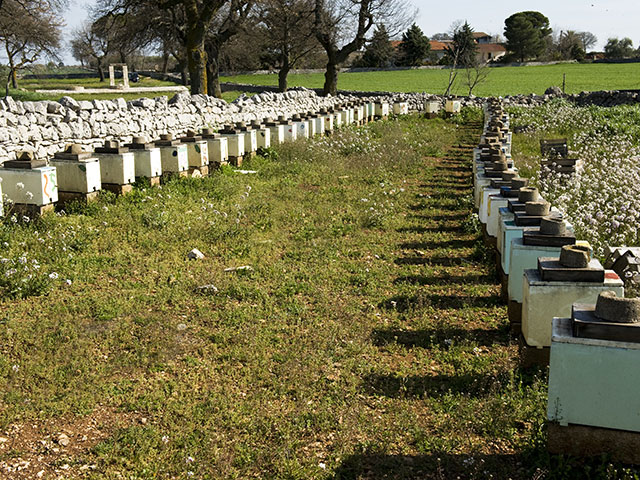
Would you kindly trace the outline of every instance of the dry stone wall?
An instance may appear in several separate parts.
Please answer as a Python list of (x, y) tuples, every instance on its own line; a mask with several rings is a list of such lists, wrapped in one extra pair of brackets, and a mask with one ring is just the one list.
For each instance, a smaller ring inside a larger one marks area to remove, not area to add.
[[(297, 88), (284, 93), (265, 91), (251, 97), (242, 96), (231, 103), (210, 96), (179, 93), (169, 100), (166, 96), (139, 99), (127, 102), (122, 98), (111, 100), (78, 101), (66, 96), (59, 101), (20, 102), (8, 97), (0, 100), (0, 163), (15, 158), (17, 152), (26, 150), (33, 151), (37, 158), (48, 158), (71, 142), (96, 147), (111, 139), (129, 142), (133, 136), (145, 135), (154, 140), (163, 132), (180, 136), (190, 129), (198, 130), (204, 127), (216, 128), (228, 123), (273, 117), (283, 115), (288, 118), (295, 114), (332, 106), (358, 98), (408, 103), (410, 111), (422, 111), (425, 101), (439, 101), (443, 106), (448, 97), (421, 93), (362, 92), (341, 92), (337, 97), (322, 97), (312, 90)], [(586, 92), (566, 97), (580, 105), (594, 104), (607, 106), (640, 102), (640, 92)], [(557, 94), (505, 96), (504, 105), (540, 105)], [(471, 96), (459, 98), (463, 106), (481, 106), (485, 99)]]
[(109, 100), (77, 101), (69, 97), (63, 97), (60, 101), (18, 102), (9, 97), (0, 100), (0, 163), (15, 158), (16, 152), (26, 150), (33, 151), (38, 158), (49, 158), (55, 153), (63, 150), (66, 144), (73, 142), (93, 147), (103, 144), (105, 140), (112, 139), (129, 142), (133, 136), (144, 135), (156, 140), (162, 132), (183, 135), (188, 129), (215, 128), (231, 122), (247, 121), (282, 115), (290, 118), (293, 114), (327, 107), (345, 101), (346, 97), (323, 98), (308, 90), (296, 90), (284, 93), (265, 93), (249, 97), (241, 97), (231, 104), (210, 96), (180, 93), (169, 100), (165, 95), (154, 99), (144, 98), (127, 102), (121, 98)]

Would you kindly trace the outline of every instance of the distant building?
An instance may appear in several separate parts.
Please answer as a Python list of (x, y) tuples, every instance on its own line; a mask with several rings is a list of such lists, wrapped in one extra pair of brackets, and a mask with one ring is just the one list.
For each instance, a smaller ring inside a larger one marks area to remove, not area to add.
[[(496, 42), (494, 37), (484, 32), (474, 32), (473, 37), (477, 44), (477, 57), (479, 62), (486, 63), (495, 61), (506, 55), (507, 51), (505, 47), (501, 44)], [(432, 61), (438, 62), (447, 55), (447, 47), (453, 42), (450, 40), (430, 40), (430, 58), (424, 60), (425, 62)], [(397, 51), (402, 41), (395, 40), (391, 42), (392, 47)]]
[(495, 43), (494, 41), (494, 37), (484, 32), (474, 32), (473, 35), (474, 40), (479, 44), (488, 44)]
[(487, 62), (495, 61), (506, 55), (507, 51), (503, 45), (496, 43), (478, 43), (477, 56), (479, 61), (486, 63)]

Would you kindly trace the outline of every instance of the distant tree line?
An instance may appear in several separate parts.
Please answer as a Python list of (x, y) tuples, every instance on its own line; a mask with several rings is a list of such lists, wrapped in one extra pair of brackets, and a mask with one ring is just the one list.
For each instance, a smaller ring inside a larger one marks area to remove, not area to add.
[[(220, 72), (261, 69), (278, 70), (281, 91), (288, 89), (288, 73), (295, 68), (325, 68), (324, 93), (336, 94), (339, 68), (346, 65), (380, 68), (391, 66), (415, 66), (438, 63), (453, 66), (448, 91), (455, 82), (460, 68), (464, 69), (469, 91), (486, 76), (478, 54), (473, 29), (465, 22), (455, 22), (448, 32), (434, 34), (431, 39), (443, 42), (438, 52), (431, 51), (429, 39), (416, 24), (409, 25), (409, 19), (416, 17), (407, 0), (95, 0), (89, 21), (74, 32), (70, 45), (74, 57), (83, 64), (96, 68), (102, 81), (109, 63), (129, 63), (132, 69), (152, 59), (162, 71), (179, 72), (184, 84), (189, 84), (193, 93), (207, 93), (220, 96)], [(45, 58), (56, 60), (61, 46), (62, 15), (68, 0), (0, 0), (0, 36), (8, 61), (7, 87), (18, 88), (18, 70)], [(501, 61), (584, 59), (586, 52), (595, 46), (597, 38), (589, 32), (567, 31), (553, 32), (546, 16), (539, 12), (526, 11), (514, 14), (505, 20), (504, 39), (495, 37), (508, 51)], [(639, 56), (630, 39), (609, 39), (604, 53), (609, 58), (626, 58)]]

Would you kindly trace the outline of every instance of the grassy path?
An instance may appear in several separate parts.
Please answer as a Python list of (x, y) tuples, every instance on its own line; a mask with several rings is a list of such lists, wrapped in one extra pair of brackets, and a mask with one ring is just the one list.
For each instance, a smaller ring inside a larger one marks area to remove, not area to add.
[[(9, 222), (0, 227), (1, 256), (10, 259), (37, 259), (49, 295), (0, 296), (2, 346), (0, 357), (0, 477), (31, 478), (41, 470), (53, 478), (268, 478), (272, 479), (433, 478), (521, 478), (531, 476), (540, 460), (546, 379), (523, 375), (515, 368), (517, 352), (508, 335), (505, 308), (498, 303), (498, 289), (471, 222), (470, 152), (480, 133), (477, 113), (455, 120), (424, 120), (413, 116), (342, 131), (329, 138), (286, 145), (247, 166), (260, 173), (247, 177), (224, 171), (210, 178), (174, 181), (160, 189), (139, 188), (126, 198), (103, 197), (99, 203), (24, 226)], [(206, 259), (194, 263), (184, 257), (194, 246), (205, 253)], [(253, 269), (226, 273), (226, 268), (246, 265)], [(70, 445), (60, 446), (60, 433), (68, 436)], [(197, 289), (204, 284), (214, 284), (219, 291)], [(38, 283), (31, 294), (45, 289)]]

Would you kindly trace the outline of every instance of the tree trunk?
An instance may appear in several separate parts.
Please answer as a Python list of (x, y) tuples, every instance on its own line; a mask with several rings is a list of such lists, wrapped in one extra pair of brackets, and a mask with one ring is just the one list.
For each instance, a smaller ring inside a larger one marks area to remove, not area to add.
[(282, 59), (282, 65), (278, 73), (278, 84), (280, 92), (286, 92), (288, 88), (288, 74), (291, 68), (289, 60), (288, 55), (284, 55)]
[(209, 49), (208, 54), (207, 71), (208, 91), (209, 95), (214, 96), (218, 98), (222, 98), (222, 94), (219, 74), (218, 51), (217, 49)]
[(204, 47), (204, 28), (195, 28), (188, 34), (186, 43), (187, 51), (187, 58), (192, 94), (207, 94), (207, 54)]
[(168, 66), (169, 58), (169, 54), (165, 51), (163, 54), (163, 60), (162, 69), (161, 69), (164, 74), (168, 73)]
[(98, 63), (97, 68), (98, 68), (99, 80), (100, 82), (104, 82), (105, 80), (105, 76), (103, 67), (101, 63)]
[(323, 90), (323, 94), (326, 96), (329, 95), (336, 96), (337, 92), (338, 70), (337, 63), (332, 55), (330, 55), (326, 68), (325, 77), (325, 81)]
[(11, 67), (11, 82), (13, 90), (18, 88), (17, 74), (17, 70), (15, 67)]

